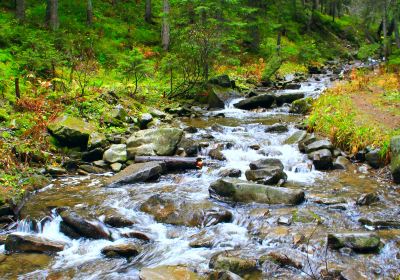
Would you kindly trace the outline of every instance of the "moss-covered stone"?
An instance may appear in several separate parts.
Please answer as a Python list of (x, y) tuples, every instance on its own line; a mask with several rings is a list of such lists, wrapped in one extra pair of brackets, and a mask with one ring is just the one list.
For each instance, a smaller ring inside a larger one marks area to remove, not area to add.
[(339, 249), (345, 247), (352, 249), (356, 252), (363, 253), (378, 252), (380, 248), (381, 242), (379, 236), (374, 233), (340, 233), (336, 234), (334, 233), (330, 233), (327, 238), (328, 246), (333, 249)]
[(294, 101), (292, 104), (289, 112), (291, 113), (298, 114), (307, 114), (310, 110), (311, 109), (313, 100), (311, 100), (313, 99), (308, 97), (308, 98), (299, 99)]

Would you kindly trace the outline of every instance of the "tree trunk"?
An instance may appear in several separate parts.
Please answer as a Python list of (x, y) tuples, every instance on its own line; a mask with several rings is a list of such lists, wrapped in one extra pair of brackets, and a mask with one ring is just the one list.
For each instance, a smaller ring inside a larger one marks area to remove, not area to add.
[(383, 8), (383, 17), (382, 21), (383, 25), (382, 24), (383, 32), (383, 49), (385, 61), (387, 62), (388, 58), (388, 54), (387, 29), (387, 0), (384, 0), (383, 3), (382, 10)]
[(92, 25), (93, 21), (93, 9), (92, 0), (87, 0), (87, 25)]
[(163, 0), (163, 10), (162, 29), (162, 46), (165, 51), (168, 51), (170, 44), (170, 32), (169, 17), (170, 9), (169, 0)]
[(400, 38), (399, 29), (398, 22), (395, 18), (394, 23), (394, 27), (395, 39), (397, 47), (400, 49)]
[(59, 27), (58, 8), (58, 0), (47, 0), (46, 15), (46, 22), (51, 30), (56, 31)]
[(19, 79), (17, 76), (15, 79), (15, 94), (17, 99), (20, 99), (20, 92)]
[(145, 21), (148, 23), (152, 23), (152, 11), (151, 0), (146, 0), (145, 3)]
[(21, 22), (23, 22), (25, 19), (25, 0), (16, 0), (16, 18)]

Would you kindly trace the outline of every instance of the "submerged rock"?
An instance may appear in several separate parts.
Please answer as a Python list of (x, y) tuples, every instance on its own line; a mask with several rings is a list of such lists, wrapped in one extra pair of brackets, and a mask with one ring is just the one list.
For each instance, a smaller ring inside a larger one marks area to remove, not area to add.
[(220, 199), (235, 202), (240, 202), (249, 203), (254, 202), (270, 204), (288, 204), (295, 205), (304, 201), (305, 195), (303, 191), (299, 190), (295, 190), (279, 187), (275, 187), (252, 183), (238, 179), (228, 178), (220, 179), (210, 185), (209, 191), (211, 196)]
[(199, 276), (191, 270), (184, 266), (159, 266), (152, 268), (142, 268), (139, 275), (140, 280), (196, 280), (202, 280)]
[(134, 159), (135, 155), (144, 156), (158, 155), (159, 156), (173, 156), (177, 148), (178, 143), (180, 142), (183, 135), (183, 130), (176, 128), (161, 128), (157, 129), (149, 129), (143, 130), (136, 132), (127, 140), (128, 159)]
[(377, 202), (381, 199), (379, 199), (379, 195), (376, 193), (364, 193), (357, 199), (356, 204), (361, 206), (364, 205), (369, 205), (373, 203)]
[(116, 228), (122, 227), (126, 227), (131, 226), (135, 224), (135, 222), (122, 216), (116, 215), (113, 215), (105, 217), (104, 222), (104, 223), (113, 227), (118, 227)]
[(209, 267), (213, 269), (222, 270), (227, 270), (242, 276), (246, 274), (252, 272), (260, 270), (257, 265), (257, 260), (249, 258), (245, 258), (240, 255), (242, 255), (240, 251), (225, 251), (223, 252), (219, 252), (212, 256), (209, 263)]
[(104, 247), (101, 251), (102, 254), (109, 258), (122, 257), (128, 258), (137, 256), (140, 253), (141, 249), (137, 244), (129, 243), (127, 244), (122, 244), (112, 245)]
[(125, 238), (133, 238), (141, 240), (145, 242), (150, 242), (151, 240), (150, 236), (149, 236), (145, 233), (138, 231), (127, 231), (129, 232), (122, 233), (121, 236)]
[(259, 108), (259, 107), (268, 109), (272, 107), (272, 106), (275, 101), (275, 96), (272, 94), (263, 94), (265, 95), (260, 95), (253, 97), (248, 98), (241, 101), (235, 104), (234, 103), (234, 107), (241, 109), (248, 110)]
[(270, 126), (265, 129), (265, 132), (270, 133), (284, 133), (289, 131), (287, 125), (281, 124), (277, 123), (279, 124), (275, 124)]
[(11, 253), (24, 252), (30, 252), (47, 253), (49, 254), (58, 252), (63, 250), (65, 245), (64, 243), (47, 239), (42, 237), (37, 236), (28, 234), (23, 234), (13, 233), (8, 235), (5, 241), (5, 250)]
[(120, 172), (110, 178), (106, 181), (104, 186), (110, 188), (119, 187), (127, 184), (131, 184), (140, 182), (144, 182), (153, 179), (157, 179), (161, 175), (165, 168), (165, 164), (162, 162), (146, 162), (144, 163), (140, 163), (132, 164)]
[(356, 252), (361, 253), (366, 253), (375, 252), (379, 251), (380, 245), (381, 247), (381, 242), (379, 236), (374, 233), (370, 233), (329, 233), (327, 238), (328, 246), (333, 249), (339, 249), (345, 247), (349, 248)]

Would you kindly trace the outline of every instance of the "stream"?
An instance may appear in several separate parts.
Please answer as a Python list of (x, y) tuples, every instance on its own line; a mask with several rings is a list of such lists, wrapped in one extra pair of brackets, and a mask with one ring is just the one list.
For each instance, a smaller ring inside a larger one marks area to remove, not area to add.
[[(240, 256), (258, 259), (269, 252), (279, 249), (297, 253), (307, 258), (307, 265), (301, 269), (260, 265), (260, 272), (247, 274), (245, 279), (311, 279), (323, 267), (353, 268), (354, 272), (364, 273), (367, 279), (394, 279), (400, 274), (400, 229), (387, 228), (379, 229), (361, 225), (358, 221), (359, 217), (377, 215), (399, 218), (400, 188), (378, 179), (361, 164), (353, 164), (346, 170), (335, 170), (324, 172), (314, 170), (306, 155), (300, 152), (297, 144), (284, 144), (285, 140), (298, 130), (295, 126), (304, 116), (289, 114), (289, 106), (259, 111), (246, 111), (234, 108), (233, 104), (240, 100), (236, 99), (228, 102), (224, 110), (210, 111), (200, 118), (182, 118), (174, 121), (173, 126), (184, 128), (190, 126), (199, 130), (189, 136), (195, 140), (206, 141), (210, 144), (199, 152), (205, 163), (203, 169), (165, 174), (155, 181), (134, 184), (116, 188), (105, 188), (101, 185), (110, 174), (64, 177), (53, 179), (52, 184), (39, 191), (26, 203), (20, 214), (26, 219), (18, 221), (18, 227), (0, 234), (12, 232), (30, 233), (66, 243), (64, 250), (52, 256), (41, 254), (15, 254), (5, 255), (4, 245), (0, 246), (0, 279), (139, 279), (140, 270), (145, 267), (155, 267), (163, 265), (184, 265), (195, 270), (200, 276), (208, 272), (210, 259), (215, 253), (230, 250), (240, 251)], [(283, 163), (288, 179), (284, 187), (305, 190), (307, 201), (297, 206), (227, 203), (210, 198), (209, 191), (210, 184), (220, 178), (219, 172), (228, 168), (236, 168), (242, 171), (241, 179), (246, 180), (245, 174), (250, 162), (267, 157), (277, 158)], [(154, 217), (139, 210), (142, 203), (155, 194), (163, 195), (178, 201), (184, 201), (189, 211), (201, 203), (208, 203), (226, 208), (233, 214), (232, 221), (199, 227), (189, 227), (157, 222)], [(83, 216), (103, 220), (108, 215), (120, 215), (134, 221), (133, 225), (117, 229), (116, 240), (71, 239), (59, 231), (61, 217), (53, 210), (57, 207), (69, 207)], [(326, 250), (326, 237), (328, 232), (354, 232), (375, 231), (381, 239), (383, 246), (378, 254), (358, 254), (344, 250)], [(133, 229), (145, 233), (152, 241), (145, 244), (141, 253), (132, 259), (118, 258), (105, 258), (101, 251), (105, 246), (127, 242), (123, 234)], [(306, 96), (317, 97), (321, 92), (332, 84), (328, 75), (313, 75), (297, 90), (280, 90), (277, 94), (289, 92), (304, 92)], [(292, 216), (295, 211), (311, 211), (318, 217), (317, 221), (278, 223), (278, 219)], [(378, 192), (380, 201), (369, 206), (358, 206), (355, 201), (362, 193)], [(219, 143), (225, 143), (222, 152), (227, 161), (212, 160), (208, 156), (208, 151)], [(267, 133), (264, 128), (277, 123), (286, 124), (290, 130), (283, 133)], [(211, 245), (206, 247), (190, 247), (195, 236), (207, 237)], [(341, 202), (337, 204), (320, 202), (333, 200)], [(43, 222), (35, 226), (31, 225), (34, 220)], [(259, 150), (252, 149), (253, 145), (259, 145)]]

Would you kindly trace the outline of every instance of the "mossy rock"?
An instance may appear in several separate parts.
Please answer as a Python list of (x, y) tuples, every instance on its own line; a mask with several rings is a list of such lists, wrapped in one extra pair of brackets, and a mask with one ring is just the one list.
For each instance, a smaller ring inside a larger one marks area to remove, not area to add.
[(299, 114), (306, 114), (311, 110), (313, 99), (309, 97), (301, 99), (299, 99), (294, 101), (291, 106), (289, 111), (290, 113)]
[(302, 223), (313, 223), (322, 224), (324, 220), (318, 215), (314, 212), (310, 210), (306, 209), (298, 209), (293, 212), (293, 217), (292, 215), (293, 222)]

